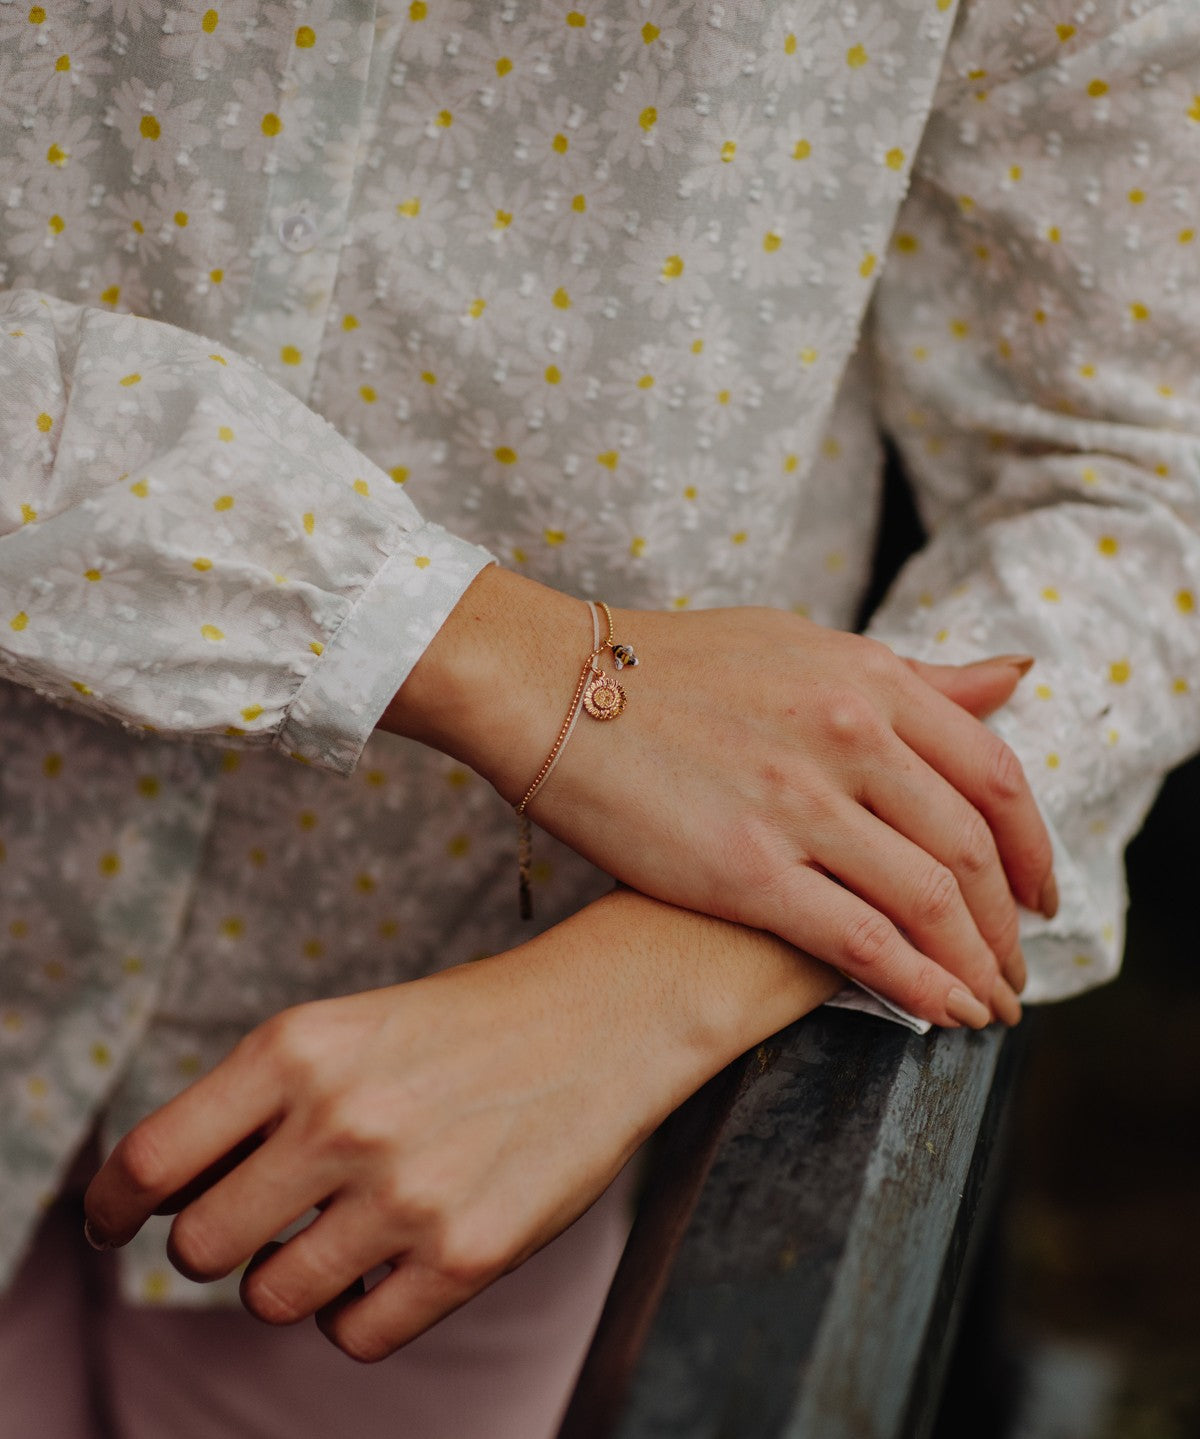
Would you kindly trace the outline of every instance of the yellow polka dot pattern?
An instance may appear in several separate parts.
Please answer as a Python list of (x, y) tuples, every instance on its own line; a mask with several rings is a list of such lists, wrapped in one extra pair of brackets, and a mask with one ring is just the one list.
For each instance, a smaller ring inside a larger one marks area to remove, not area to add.
[[(51, 690), (61, 709), (0, 686), (6, 782), (45, 817), (50, 849), (71, 848), (78, 904), (158, 917), (155, 932), (118, 934), (100, 983), (44, 905), (0, 926), (0, 945), (37, 946), (37, 1005), (4, 1005), (0, 1063), (85, 992), (112, 989), (111, 1024), (89, 1010), (69, 1059), (31, 1067), (11, 1091), (55, 1144), (64, 1071), (106, 1093), (164, 963), (268, 1010), (339, 985), (388, 981), (510, 942), (506, 903), (489, 888), (512, 854), (508, 825), (462, 768), (370, 738), (380, 652), (406, 673), (479, 563), (440, 521), (544, 583), (661, 611), (766, 603), (828, 625), (853, 623), (875, 530), (876, 414), (896, 433), (934, 537), (874, 624), (898, 650), (951, 663), (1029, 647), (1038, 665), (993, 722), (1016, 749), (1063, 841), (1064, 946), (1038, 932), (1026, 946), (1039, 992), (1066, 993), (1111, 975), (1119, 949), (1117, 857), (1134, 775), (1195, 745), (1200, 567), (1191, 516), (1198, 348), (1186, 304), (1196, 247), (1198, 89), (1181, 63), (1200, 43), (1200, 17), (1166, 6), (1180, 34), (1149, 42), (1109, 6), (1038, 7), (932, 0), (798, 7), (677, 5), (554, 6), (529, 0), (512, 26), (486, 0), (400, 0), (391, 23), (362, 32), (330, 5), (262, 7), (252, 33), (221, 3), (184, 7), (164, 28), (145, 5), (126, 5), (129, 45), (98, 51), (84, 0), (35, 5), (0, 6), (0, 55), (32, 56), (0, 118), (11, 200), (0, 225), (0, 364), (0, 429), (13, 463), (0, 479), (0, 655)], [(128, 1102), (148, 1109), (217, 1058), (197, 1032), (148, 1037)], [(594, 877), (557, 849), (536, 877), (556, 915), (578, 903)], [(125, 1255), (135, 1297), (161, 1303), (183, 1288), (144, 1240)], [(60, 873), (4, 815), (4, 876)], [(57, 652), (65, 603), (115, 654)], [(443, 918), (471, 903), (479, 931), (455, 955), (437, 953)], [(18, 1202), (0, 1165), (0, 1203), (7, 1215), (45, 1189), (56, 1162), (50, 1150)], [(104, 771), (104, 803), (77, 804), (82, 775)], [(194, 896), (182, 931), (167, 916), (181, 893)], [(79, 497), (95, 492), (100, 508), (80, 524)]]

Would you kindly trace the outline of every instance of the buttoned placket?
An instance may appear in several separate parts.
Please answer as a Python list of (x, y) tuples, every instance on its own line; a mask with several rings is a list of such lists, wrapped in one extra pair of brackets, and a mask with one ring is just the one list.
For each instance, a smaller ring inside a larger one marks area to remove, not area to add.
[(251, 248), (255, 269), (246, 304), (233, 330), (240, 350), (259, 361), (270, 374), (303, 401), (309, 402), (343, 244), (347, 240), (355, 167), (348, 165), (332, 170), (322, 162), (326, 144), (363, 133), (375, 24), (375, 0), (346, 0), (338, 18), (350, 24), (350, 38), (325, 50), (320, 26), (309, 3), (296, 9), (296, 35), (308, 36), (307, 45), (294, 44), (279, 83), (278, 147), (269, 152), (263, 168), (268, 183), (260, 231)]
[(277, 232), (280, 242), (285, 249), (296, 255), (306, 254), (314, 248), (318, 242), (319, 236), (318, 222), (310, 212), (307, 205), (287, 215), (280, 221)]

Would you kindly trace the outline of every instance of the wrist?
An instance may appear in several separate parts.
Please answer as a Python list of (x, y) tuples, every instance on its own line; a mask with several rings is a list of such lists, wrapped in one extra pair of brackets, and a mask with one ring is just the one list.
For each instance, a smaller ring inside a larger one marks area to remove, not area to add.
[(619, 1033), (628, 1045), (626, 1064), (659, 1095), (667, 1097), (668, 1111), (735, 1058), (829, 999), (845, 981), (833, 970), (771, 934), (666, 904), (629, 889), (619, 888), (531, 942), (530, 947), (546, 950), (563, 970), (567, 984), (582, 987), (589, 1005), (602, 1007), (592, 1026), (610, 1045)]
[(521, 797), (555, 735), (580, 666), (591, 644), (587, 611), (582, 602), (498, 566), (488, 566), (476, 576), (381, 717), (380, 728), (412, 738), (459, 759), (482, 775), (512, 804)]

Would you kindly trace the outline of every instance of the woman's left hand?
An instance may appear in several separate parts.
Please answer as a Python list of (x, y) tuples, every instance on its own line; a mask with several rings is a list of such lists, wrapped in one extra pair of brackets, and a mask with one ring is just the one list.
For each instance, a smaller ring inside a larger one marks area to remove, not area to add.
[[(786, 987), (807, 962), (779, 942), (631, 895), (614, 895), (512, 952), (403, 985), (290, 1008), (250, 1033), (217, 1068), (128, 1133), (94, 1179), (85, 1198), (90, 1235), (103, 1244), (126, 1243), (152, 1213), (178, 1210), (168, 1247), (173, 1262), (187, 1277), (211, 1281), (261, 1255), (242, 1280), (243, 1302), (266, 1323), (287, 1324), (314, 1313), (328, 1338), (355, 1359), (377, 1360), (408, 1341), (554, 1237), (595, 1200), (657, 1123), (709, 1074), (753, 1040), (731, 1022), (724, 1037), (715, 1018), (716, 985), (698, 987), (660, 951), (651, 964), (642, 958), (655, 926), (681, 926), (693, 952), (707, 945), (757, 946), (772, 967), (772, 1005), (759, 1022), (765, 1035), (791, 1017)], [(323, 1212), (279, 1248), (264, 1245), (315, 1206)], [(808, 962), (812, 1006), (838, 981)], [(359, 1278), (382, 1264), (392, 1271), (364, 1295)]]

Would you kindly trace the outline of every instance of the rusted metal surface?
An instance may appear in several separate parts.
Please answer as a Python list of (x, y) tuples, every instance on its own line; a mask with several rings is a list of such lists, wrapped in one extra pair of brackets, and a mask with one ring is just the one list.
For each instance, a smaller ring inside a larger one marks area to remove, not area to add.
[(734, 1066), (674, 1116), (664, 1134), (637, 1223), (560, 1439), (892, 1439), (922, 1434), (936, 1396), (962, 1262), (1006, 1094), (1014, 1044), (999, 1028), (916, 1035), (862, 1017), (825, 1010), (798, 1023)]

